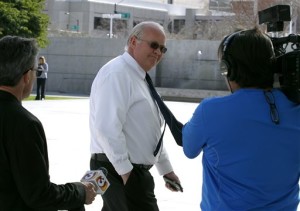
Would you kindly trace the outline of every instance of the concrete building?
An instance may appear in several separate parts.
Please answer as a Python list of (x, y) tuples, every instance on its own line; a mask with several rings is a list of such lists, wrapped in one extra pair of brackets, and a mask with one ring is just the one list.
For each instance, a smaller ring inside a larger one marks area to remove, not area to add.
[(186, 1), (182, 0), (172, 1), (154, 0), (150, 1), (124, 0), (119, 1), (105, 0), (60, 0), (52, 1), (48, 0), (46, 4), (46, 11), (50, 17), (51, 21), (49, 28), (49, 34), (59, 34), (63, 35), (68, 32), (72, 32), (78, 36), (122, 38), (126, 37), (133, 26), (142, 21), (147, 20), (152, 20), (158, 22), (166, 28), (168, 32), (173, 36), (180, 33), (180, 38), (189, 39), (196, 38), (192, 28), (197, 20), (205, 22), (220, 20), (224, 19), (224, 12), (216, 11), (213, 16), (209, 8), (211, 0), (194, 0)]
[[(193, 39), (197, 38), (197, 29), (202, 31), (204, 26), (212, 22), (221, 22), (229, 17), (233, 17), (230, 21), (238, 22), (242, 25), (252, 25), (258, 22), (258, 11), (277, 4), (288, 4), (292, 6), (292, 14), (293, 30), (296, 32), (300, 23), (298, 15), (299, 11), (299, 3), (295, 0), (281, 1), (283, 0), (245, 0), (241, 1), (233, 0), (53, 0), (46, 0), (46, 11), (51, 20), (49, 27), (49, 32), (56, 34), (64, 34), (64, 32), (71, 32), (78, 33), (82, 36), (107, 37), (124, 38), (136, 23), (146, 20), (152, 20), (158, 22), (166, 28), (171, 37), (177, 34), (181, 34), (181, 36), (175, 38), (186, 39)], [(228, 32), (225, 30), (219, 30), (221, 36), (214, 35), (209, 37), (209, 39), (218, 39)], [(198, 38), (203, 36), (203, 34), (199, 34)], [(225, 24), (217, 25), (218, 28)]]
[[(47, 0), (46, 5), (46, 12), (50, 17), (49, 33), (50, 45), (40, 52), (46, 57), (50, 68), (47, 86), (48, 91), (67, 93), (89, 94), (92, 82), (98, 70), (108, 61), (123, 52), (128, 33), (134, 25), (142, 21), (149, 20), (159, 22), (167, 30), (167, 43), (168, 51), (164, 58), (155, 71), (151, 73), (156, 86), (166, 90), (166, 95), (178, 95), (184, 93), (182, 97), (188, 96), (196, 99), (201, 98), (203, 90), (227, 90), (226, 85), (219, 71), (218, 60), (216, 52), (221, 38), (225, 35), (232, 32), (238, 25), (235, 19), (240, 11), (237, 6), (247, 5), (247, 13), (242, 13), (250, 16), (255, 20), (256, 11), (263, 7), (258, 1), (250, 0), (246, 1), (216, 0), (142, 0)], [(270, 6), (279, 1), (271, 1)], [(294, 15), (295, 24), (298, 17)], [(244, 21), (238, 24), (245, 24)]]

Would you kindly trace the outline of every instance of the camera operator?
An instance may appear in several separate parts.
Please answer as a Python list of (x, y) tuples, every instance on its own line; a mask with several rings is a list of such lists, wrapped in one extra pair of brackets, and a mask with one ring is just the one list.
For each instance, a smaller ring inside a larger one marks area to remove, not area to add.
[(273, 89), (273, 79), (274, 75), (272, 67), (275, 57), (271, 39), (257, 28), (233, 33), (224, 38), (219, 47), (219, 56), (221, 64), (221, 68), (224, 72), (232, 94), (224, 97), (205, 98), (196, 109), (191, 119), (183, 128), (182, 134), (184, 154), (189, 158), (196, 158), (203, 149), (203, 181), (201, 210), (262, 210), (266, 211), (283, 210), (296, 211), (299, 201), (300, 149), (300, 105), (288, 99), (281, 89)]

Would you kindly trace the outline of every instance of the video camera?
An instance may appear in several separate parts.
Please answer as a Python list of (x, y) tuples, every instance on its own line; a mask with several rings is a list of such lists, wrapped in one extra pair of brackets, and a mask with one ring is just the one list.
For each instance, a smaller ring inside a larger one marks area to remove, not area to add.
[[(273, 45), (276, 58), (276, 62), (274, 66), (274, 74), (277, 74), (279, 78), (280, 87), (289, 99), (296, 103), (300, 104), (300, 35), (295, 34), (291, 34), (285, 37), (270, 37)], [(290, 12), (290, 5), (277, 5), (258, 12), (259, 20), (259, 24), (267, 23), (267, 32), (274, 32), (283, 31), (284, 25), (284, 21), (291, 21)], [(286, 52), (289, 45), (292, 51)]]

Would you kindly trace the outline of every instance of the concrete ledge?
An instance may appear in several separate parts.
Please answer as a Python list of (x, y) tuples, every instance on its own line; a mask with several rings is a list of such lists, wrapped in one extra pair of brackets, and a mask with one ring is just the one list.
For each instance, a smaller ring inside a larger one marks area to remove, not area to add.
[(203, 99), (207, 97), (218, 96), (224, 96), (230, 94), (230, 92), (229, 91), (215, 90), (207, 90), (187, 89), (183, 89), (167, 88), (163, 88), (157, 87), (156, 89), (163, 98), (165, 100), (170, 101), (189, 102), (199, 102)]
[[(164, 88), (156, 87), (156, 89), (163, 99), (167, 101), (188, 102), (194, 102), (198, 103), (199, 102), (203, 99), (208, 97), (219, 96), (224, 96), (230, 94), (230, 92), (228, 91), (216, 90), (207, 90), (187, 89), (166, 88)], [(59, 96), (69, 96), (73, 98), (87, 98), (90, 96), (88, 95), (83, 95), (74, 93), (56, 92), (47, 92), (46, 95)], [(34, 95), (35, 91), (31, 94)]]

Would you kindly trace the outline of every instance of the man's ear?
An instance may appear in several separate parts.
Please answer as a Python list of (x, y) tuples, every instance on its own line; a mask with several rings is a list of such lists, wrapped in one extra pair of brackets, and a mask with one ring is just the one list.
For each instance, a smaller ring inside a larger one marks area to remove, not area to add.
[(231, 92), (233, 92), (241, 88), (235, 81), (230, 81), (229, 79), (228, 83), (230, 84)]
[(30, 76), (31, 72), (32, 71), (28, 71), (23, 75), (21, 81), (22, 79), (25, 84), (29, 83), (31, 75)]
[(136, 36), (132, 36), (129, 41), (129, 45), (131, 48), (135, 48), (137, 41), (137, 40)]

